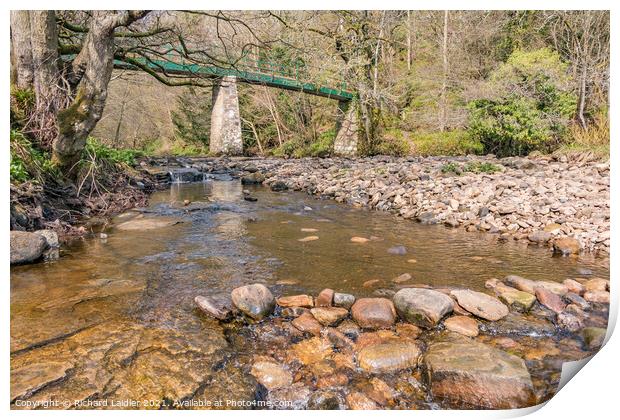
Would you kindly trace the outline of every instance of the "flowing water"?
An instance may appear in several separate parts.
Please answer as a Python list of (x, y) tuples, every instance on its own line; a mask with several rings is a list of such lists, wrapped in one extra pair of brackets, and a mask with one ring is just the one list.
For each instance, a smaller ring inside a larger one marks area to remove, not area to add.
[[(228, 291), (241, 284), (265, 282), (275, 295), (304, 293), (315, 294), (327, 287), (361, 296), (372, 296), (376, 289), (393, 287), (392, 278), (407, 272), (413, 277), (406, 283), (438, 286), (462, 286), (483, 291), (486, 279), (513, 274), (540, 280), (559, 281), (588, 269), (596, 276), (609, 278), (609, 260), (586, 255), (575, 258), (554, 258), (548, 250), (514, 242), (498, 243), (494, 236), (413, 223), (390, 215), (355, 208), (293, 192), (275, 193), (263, 187), (248, 187), (224, 176), (201, 183), (175, 183), (168, 190), (152, 194), (149, 207), (120, 215), (105, 230), (108, 238), (102, 239), (96, 234), (63, 247), (59, 261), (11, 268), (11, 407), (91, 408), (115, 400), (119, 407), (130, 407), (140, 400), (141, 408), (166, 406), (195, 398), (253, 400), (256, 396), (256, 384), (248, 372), (258, 330), (232, 329), (202, 315), (194, 306), (193, 297)], [(559, 345), (544, 341), (543, 356), (533, 356), (528, 367), (538, 369), (534, 379), (541, 383), (556, 384), (559, 374), (558, 358), (575, 359), (585, 356), (575, 338)], [(122, 229), (121, 223), (143, 221), (140, 230)], [(247, 187), (258, 202), (244, 201), (242, 190)], [(353, 235), (372, 239), (363, 245), (350, 242)], [(389, 254), (388, 248), (405, 246), (405, 255)], [(546, 353), (558, 356), (551, 365), (540, 362)], [(301, 242), (306, 236), (318, 236), (317, 240)], [(369, 280), (377, 280), (370, 288), (363, 285)]]

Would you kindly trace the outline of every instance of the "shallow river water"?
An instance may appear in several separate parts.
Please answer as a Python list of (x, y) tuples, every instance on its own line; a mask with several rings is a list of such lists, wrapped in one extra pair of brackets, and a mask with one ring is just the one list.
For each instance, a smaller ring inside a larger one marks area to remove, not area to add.
[[(483, 291), (486, 279), (514, 274), (539, 280), (560, 281), (588, 269), (596, 276), (609, 278), (609, 260), (586, 255), (575, 258), (554, 258), (548, 249), (528, 246), (516, 242), (498, 243), (494, 236), (414, 223), (389, 214), (371, 212), (293, 192), (275, 193), (263, 187), (248, 187), (224, 178), (200, 183), (172, 185), (170, 189), (153, 194), (149, 207), (120, 215), (104, 230), (108, 238), (102, 239), (96, 234), (62, 248), (60, 260), (11, 268), (11, 403), (13, 408), (33, 407), (72, 408), (110, 407), (111, 401), (131, 407), (138, 400), (141, 408), (159, 408), (196, 398), (252, 400), (261, 396), (249, 371), (253, 354), (260, 349), (256, 336), (270, 333), (245, 327), (227, 327), (199, 313), (192, 300), (196, 296), (228, 291), (237, 286), (258, 281), (267, 284), (275, 295), (306, 293), (315, 295), (326, 286), (361, 297), (377, 294), (377, 289), (393, 287), (392, 278), (408, 272), (412, 277), (407, 283), (437, 286), (460, 286)], [(560, 360), (574, 360), (587, 355), (574, 339), (541, 341), (526, 361), (541, 395), (551, 394), (559, 376)], [(115, 228), (119, 223), (138, 218), (171, 221), (168, 225), (156, 229), (124, 230)], [(402, 408), (437, 408), (428, 398), (418, 397), (418, 403), (401, 403)], [(373, 239), (366, 244), (356, 244), (349, 241), (354, 235)], [(390, 255), (388, 248), (405, 246), (405, 255)], [(244, 201), (242, 190), (249, 189), (258, 202)], [(306, 236), (318, 236), (319, 240), (300, 242)], [(378, 280), (369, 287), (363, 285), (368, 280)]]

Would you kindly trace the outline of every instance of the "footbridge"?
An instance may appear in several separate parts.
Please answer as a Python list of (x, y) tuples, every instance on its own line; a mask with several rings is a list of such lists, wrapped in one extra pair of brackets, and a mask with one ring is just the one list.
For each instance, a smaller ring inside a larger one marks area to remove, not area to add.
[(125, 57), (121, 60), (115, 60), (115, 68), (155, 72), (167, 75), (180, 75), (190, 77), (214, 79), (212, 99), (213, 105), (211, 118), (210, 151), (217, 154), (239, 155), (243, 153), (243, 147), (237, 87), (237, 83), (245, 83), (265, 86), (333, 99), (338, 102), (339, 117), (336, 123), (336, 137), (334, 145), (334, 153), (341, 155), (355, 155), (357, 151), (357, 139), (358, 127), (357, 114), (351, 103), (356, 95), (348, 89), (345, 81), (327, 77), (320, 81), (313, 81), (310, 75), (310, 68), (301, 62), (283, 64), (251, 56), (246, 56), (230, 65), (210, 65), (185, 62), (182, 57), (165, 57), (165, 59), (156, 59), (139, 57)]

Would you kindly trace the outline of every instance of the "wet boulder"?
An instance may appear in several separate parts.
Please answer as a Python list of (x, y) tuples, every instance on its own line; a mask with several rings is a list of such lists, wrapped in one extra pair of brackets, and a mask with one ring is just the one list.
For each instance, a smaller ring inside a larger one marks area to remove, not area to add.
[(522, 291), (532, 294), (534, 294), (534, 289), (536, 286), (536, 281), (528, 279), (515, 275), (510, 275), (504, 278), (504, 283), (507, 285)]
[(444, 316), (452, 312), (454, 306), (453, 301), (450, 297), (443, 293), (429, 289), (419, 288), (404, 288), (397, 292), (393, 297), (393, 302), (397, 312), (401, 318), (415, 325), (426, 328), (431, 328), (437, 324)]
[(238, 287), (231, 292), (232, 303), (243, 313), (253, 319), (259, 320), (271, 314), (275, 306), (275, 300), (272, 294), (268, 288), (262, 284), (255, 284)]
[(332, 306), (334, 297), (334, 291), (331, 289), (327, 288), (322, 290), (317, 297), (315, 301), (315, 305), (318, 307), (325, 307)]
[(352, 316), (359, 326), (363, 328), (390, 328), (396, 322), (396, 311), (393, 304), (389, 299), (383, 298), (363, 298), (357, 300), (351, 309)]
[(585, 292), (583, 297), (586, 301), (596, 303), (609, 304), (610, 302), (610, 293), (606, 291), (591, 291), (589, 292)]
[(554, 293), (548, 289), (537, 287), (535, 290), (536, 297), (541, 304), (556, 313), (561, 313), (565, 309), (566, 305), (558, 294)]
[(279, 192), (288, 190), (288, 185), (283, 181), (279, 180), (272, 183), (270, 187), (272, 191), (277, 192)]
[(554, 240), (553, 245), (553, 252), (557, 254), (566, 255), (574, 255), (579, 254), (581, 248), (581, 244), (577, 239), (569, 237), (562, 237)]
[(336, 307), (317, 307), (310, 310), (315, 319), (320, 323), (325, 326), (332, 326), (336, 325), (341, 321), (348, 316), (348, 310), (344, 308)]
[(218, 294), (216, 295), (206, 297), (202, 296), (195, 296), (194, 301), (200, 310), (206, 314), (216, 319), (224, 321), (232, 317), (235, 309), (230, 295), (226, 294)]
[(10, 264), (23, 264), (33, 262), (41, 258), (44, 252), (49, 247), (45, 237), (36, 233), (20, 231), (10, 231)]
[(293, 378), (289, 370), (275, 362), (269, 361), (259, 361), (254, 363), (251, 369), (251, 373), (259, 383), (269, 390), (277, 389), (287, 387), (292, 384)]
[(366, 371), (372, 373), (379, 373), (392, 372), (408, 368), (416, 368), (421, 352), (419, 346), (414, 342), (407, 340), (398, 341), (391, 340), (365, 346), (357, 353), (357, 359), (361, 368)]
[(602, 328), (592, 327), (587, 327), (582, 329), (581, 334), (585, 345), (587, 349), (591, 350), (595, 350), (600, 348), (603, 344), (605, 337), (606, 333), (606, 329)]
[(495, 291), (501, 301), (510, 307), (518, 311), (523, 312), (528, 312), (536, 301), (535, 295), (507, 286), (500, 282), (495, 286)]
[(244, 176), (241, 178), (241, 182), (243, 185), (260, 184), (265, 180), (265, 177), (262, 173), (258, 172), (254, 172)]
[(322, 326), (310, 312), (306, 312), (308, 313), (304, 313), (292, 321), (291, 323), (294, 327), (303, 332), (317, 336), (321, 333)]
[(479, 333), (478, 322), (474, 319), (470, 317), (457, 315), (452, 317), (448, 318), (444, 321), (444, 325), (447, 330), (457, 333), (470, 337), (476, 337)]
[(348, 309), (350, 309), (353, 305), (356, 299), (354, 295), (342, 293), (334, 293), (333, 298), (333, 302), (334, 306), (342, 307)]
[(453, 290), (451, 294), (464, 309), (481, 318), (492, 321), (496, 321), (508, 315), (509, 311), (508, 307), (497, 299), (486, 294), (469, 290)]
[(454, 408), (505, 409), (519, 408), (535, 405), (536, 399), (530, 375), (523, 360), (491, 346), (460, 336), (450, 334), (431, 344), (424, 358), (428, 383), (435, 398)]
[(309, 308), (314, 306), (314, 302), (312, 296), (306, 295), (295, 295), (293, 296), (281, 296), (276, 299), (277, 304), (282, 307), (304, 307)]

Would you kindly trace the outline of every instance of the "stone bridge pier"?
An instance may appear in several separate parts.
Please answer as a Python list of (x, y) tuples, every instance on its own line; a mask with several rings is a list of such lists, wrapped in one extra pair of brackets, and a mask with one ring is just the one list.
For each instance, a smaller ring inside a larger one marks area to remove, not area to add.
[(336, 136), (334, 144), (334, 154), (342, 156), (353, 156), (357, 155), (358, 137), (359, 129), (357, 109), (352, 101), (339, 101), (338, 110), (339, 108), (339, 114), (336, 129)]
[(222, 78), (213, 86), (212, 97), (212, 102), (211, 125), (209, 146), (210, 152), (215, 154), (238, 155), (243, 154), (243, 144), (241, 132), (241, 122), (240, 117), (236, 77), (232, 76), (227, 76)]

